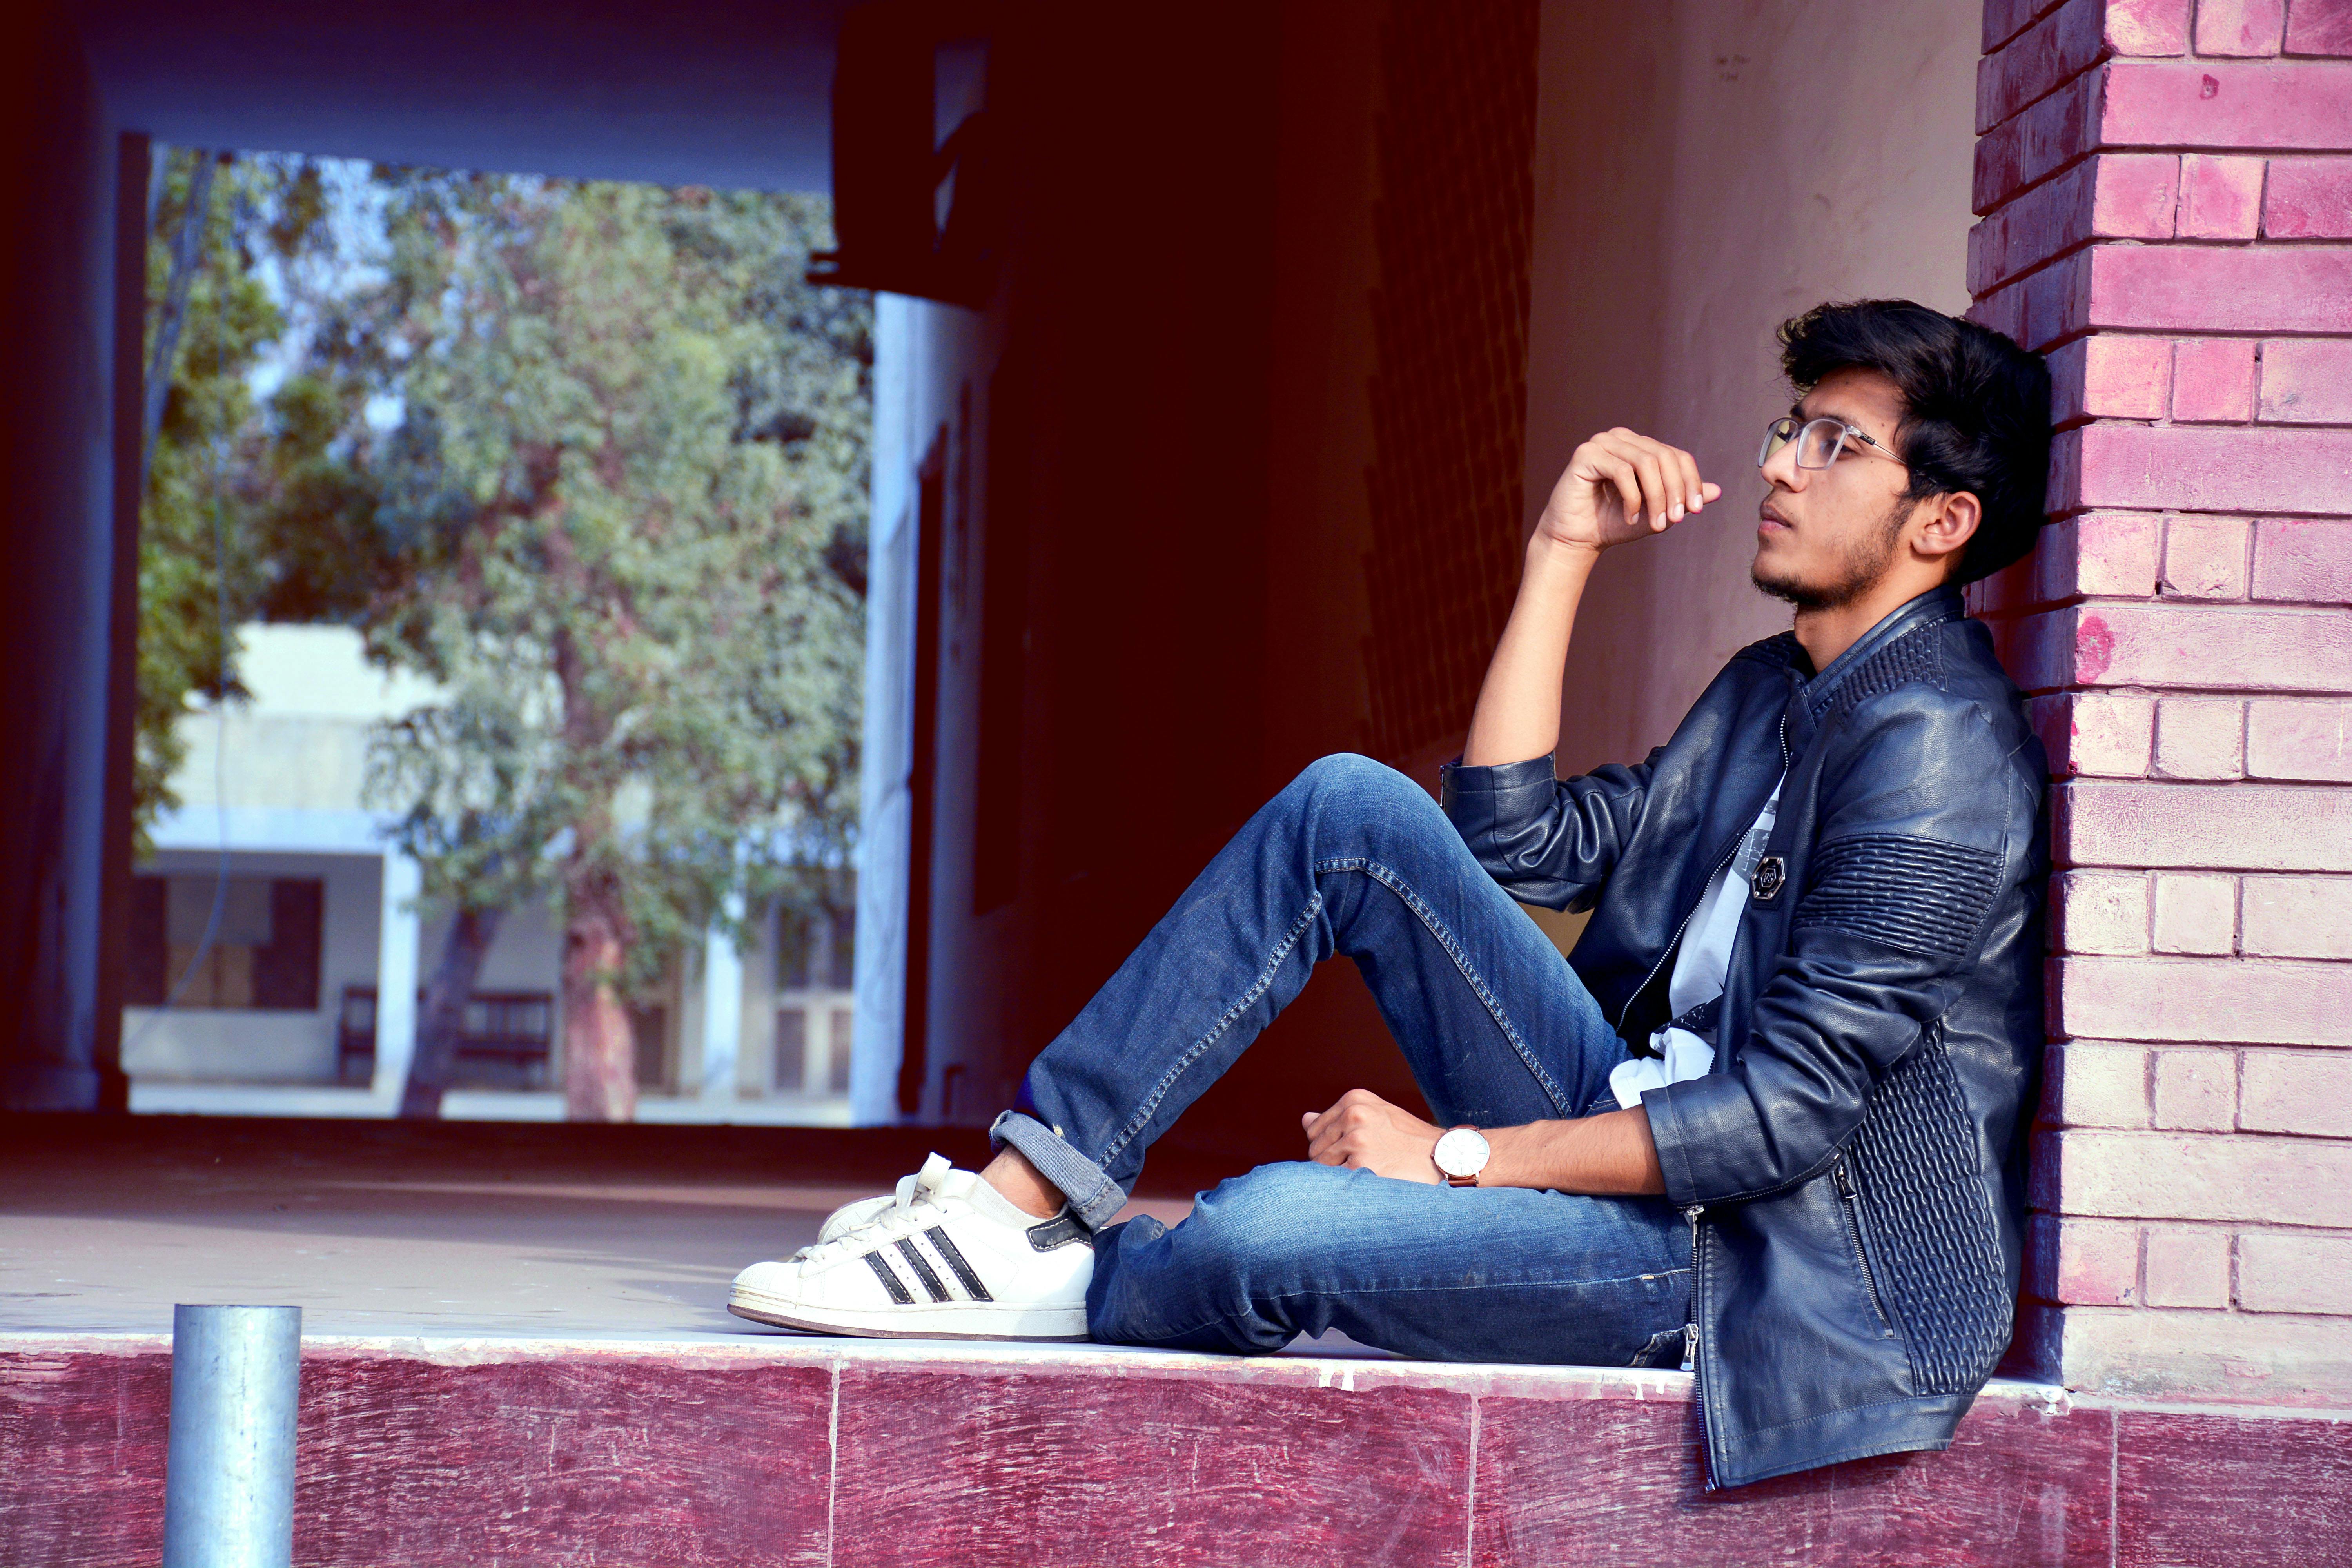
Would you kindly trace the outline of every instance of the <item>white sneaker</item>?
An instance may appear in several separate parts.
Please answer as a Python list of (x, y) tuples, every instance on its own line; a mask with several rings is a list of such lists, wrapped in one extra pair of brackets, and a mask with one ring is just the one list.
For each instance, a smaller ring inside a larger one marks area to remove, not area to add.
[(819, 1242), (783, 1260), (755, 1263), (735, 1278), (729, 1310), (755, 1321), (819, 1332), (879, 1337), (1083, 1341), (1087, 1338), (1085, 1298), (1094, 1262), (1091, 1234), (1067, 1211), (1044, 1221), (1023, 1212), (973, 1173), (958, 1170), (934, 1152), (918, 1173), (900, 1180), (895, 1195), (846, 1205), (827, 1220)]

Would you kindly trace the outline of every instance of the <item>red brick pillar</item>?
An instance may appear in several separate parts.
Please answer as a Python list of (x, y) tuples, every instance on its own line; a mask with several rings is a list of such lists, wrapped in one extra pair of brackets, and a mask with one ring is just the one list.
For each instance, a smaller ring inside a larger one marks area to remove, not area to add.
[(2072, 1387), (2341, 1405), (2352, 1392), (2352, 0), (1988, 0), (1979, 88), (1976, 210), (1969, 263), (1975, 317), (2051, 355), (2058, 403), (2049, 530), (2036, 557), (1975, 591), (2032, 705), (2055, 773), (2047, 1087), (2036, 1141), (2023, 1342)]

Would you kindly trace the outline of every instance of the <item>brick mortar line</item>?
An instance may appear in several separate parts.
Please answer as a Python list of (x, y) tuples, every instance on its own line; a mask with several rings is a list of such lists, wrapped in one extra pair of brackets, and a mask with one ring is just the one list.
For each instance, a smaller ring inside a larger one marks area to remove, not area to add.
[[(2148, 605), (2165, 607), (2192, 605), (2220, 609), (2237, 608), (2254, 610), (2309, 610), (2341, 613), (2352, 610), (2352, 605), (2333, 602), (2297, 600), (2252, 600), (2117, 599), (2108, 596), (2084, 595), (2066, 599), (2036, 602), (2014, 610), (1971, 612), (1971, 617), (1991, 626), (2008, 624), (2070, 608)], [(2257, 698), (2283, 695), (2277, 689), (2104, 686), (2049, 688), (2030, 694), (2038, 696), (2079, 691), (2116, 694), (2137, 692), (2168, 694), (2195, 692), (2223, 696), (2238, 690)], [(2321, 695), (2352, 695), (2352, 688), (2321, 689)]]
[[(2352, 963), (2352, 959), (2299, 959), (2269, 954), (2155, 952), (2142, 952), (2125, 953), (2071, 951), (2048, 955), (2053, 962), (2070, 958), (2127, 959), (2178, 966), (2227, 963), (2235, 966), (2263, 967), (2292, 964), (2299, 968), (2315, 963), (2336, 967)], [(2239, 876), (2248, 874), (2228, 868), (2084, 868), (2095, 870), (2115, 870), (2122, 874)], [(2146, 1042), (2106, 1035), (2091, 1036), (2054, 1036), (2052, 1039), (2080, 1039), (2110, 1041), (2119, 1044), (2137, 1044)], [(2259, 1046), (2265, 1042), (2225, 1039), (2204, 1042), (2216, 1045)], [(2305, 876), (2344, 879), (2348, 873), (2305, 872)], [(2344, 1047), (2311, 1047), (2321, 1049), (2352, 1049), (2352, 1043)]]
[[(2231, 1234), (2284, 1235), (2326, 1240), (2352, 1235), (2352, 1226), (2296, 1226), (2284, 1227), (2273, 1222), (2252, 1222), (2162, 1216), (2122, 1216), (2083, 1214), (2036, 1207), (2029, 1208), (2029, 1215), (2053, 1219), (2074, 1219), (2133, 1226), (2157, 1224), (2179, 1227), (2228, 1232)], [(2264, 1313), (2267, 1318), (2290, 1314)], [(2332, 1317), (2344, 1314), (2316, 1314)]]
[[(2024, 605), (1990, 612), (2004, 617), (2044, 608), (2074, 607), (2087, 605), (2096, 607), (2198, 607), (2218, 610), (2309, 609), (2339, 612), (2352, 608), (2352, 601), (2327, 599), (2273, 599), (2246, 596), (2207, 596), (2159, 592), (2147, 595), (2126, 595), (2096, 590), (2078, 590), (2061, 599), (2030, 601)], [(2352, 514), (2268, 513), (2142, 513), (2133, 515), (2155, 517), (2169, 515), (2191, 521), (2307, 521), (2352, 525)]]
[[(2189, 326), (2159, 327), (2094, 323), (2069, 329), (2032, 352), (2046, 357), (2095, 337), (2187, 340), (2231, 338), (2304, 342), (2352, 341), (2352, 331), (2318, 331), (2284, 327), (2242, 331)], [(1965, 318), (1991, 296), (1974, 297)], [(2149, 423), (2120, 416), (2105, 416), (2120, 423)], [(2352, 252), (2352, 239), (2341, 243), (2341, 247)], [(2123, 244), (2119, 241), (2102, 244)]]
[[(2342, 1058), (2347, 1047), (2301, 1045), (2273, 1045), (2257, 1042), (2230, 1041), (2155, 1041), (2107, 1036), (2044, 1036), (2047, 1046), (2062, 1047), (2071, 1045), (2154, 1050), (2211, 1050), (2235, 1053), (2252, 1051), (2273, 1055), (2308, 1053), (2310, 1060), (2335, 1060)], [(2091, 1123), (2045, 1122), (2037, 1119), (2034, 1126), (2082, 1126), (2105, 1125)], [(2231, 1129), (2266, 1135), (2287, 1136), (2313, 1136), (2303, 1134), (2273, 1133), (2262, 1129)], [(2113, 1128), (2117, 1131), (2150, 1131), (2143, 1127)]]
[[(2342, 147), (2315, 147), (2244, 143), (2102, 143), (2079, 150), (2028, 184), (2011, 188), (1987, 207), (1970, 206), (1971, 216), (1981, 225), (2099, 157), (2150, 156), (2260, 158), (2267, 163), (2288, 162), (2322, 163), (2352, 160), (2352, 140)], [(2345, 237), (2305, 236), (2276, 237), (2259, 235), (2242, 239), (2218, 239), (2211, 237), (2094, 237), (2093, 242), (2161, 244), (2305, 244), (2345, 243)], [(2268, 195), (2266, 169), (2263, 201)]]
[[(2202, 56), (2190, 51), (2179, 55), (2141, 56), (2124, 54), (2104, 45), (2101, 52), (2088, 63), (1972, 133), (1979, 143), (2004, 130), (2058, 95), (2116, 65), (2142, 65), (2187, 67), (2289, 65), (2332, 66), (2352, 72), (2352, 57), (2281, 53), (2273, 56)], [(2094, 143), (2085, 152), (2211, 150), (2201, 144), (2167, 143)], [(1979, 64), (1997, 59), (2015, 44), (2021, 33), (1979, 55)], [(2085, 116), (2084, 133), (2096, 136), (2096, 113)], [(2338, 149), (2294, 149), (2290, 150), (2322, 154)]]
[[(1982, 303), (2001, 291), (2024, 284), (2058, 266), (2096, 249), (2158, 249), (2169, 251), (2293, 251), (2304, 249), (2352, 250), (2352, 236), (2277, 237), (2260, 235), (2249, 237), (2091, 236), (2073, 242), (2021, 270), (2002, 275), (1982, 292), (1971, 292), (1971, 306)], [(2226, 332), (2199, 333), (2189, 328), (2189, 335), (2343, 338), (2347, 333), (2286, 331), (2258, 333)], [(2143, 336), (2179, 335), (2161, 329), (2137, 327), (2114, 330)], [(1997, 216), (2009, 204), (1983, 214), (1977, 227)], [(2093, 327), (2090, 331), (2105, 331), (2110, 329)]]
[[(2120, 1127), (2084, 1123), (2036, 1123), (2035, 1130), (2052, 1132), (2085, 1131), (2147, 1139), (2190, 1137), (2219, 1139), (2271, 1139), (2287, 1142), (2334, 1144), (2352, 1142), (2352, 1139), (2307, 1134), (2284, 1134), (2263, 1130)], [(2156, 1215), (2078, 1215), (2131, 1220), (2162, 1220), (2167, 1223), (2200, 1224), (2241, 1229), (2252, 1226), (2273, 1226), (2281, 1234), (2315, 1234), (2323, 1236), (2352, 1236), (2352, 1221), (2339, 1226), (2270, 1220), (2230, 1220)], [(2071, 1213), (2074, 1211), (2035, 1211)]]
[[(2352, 781), (2301, 778), (2278, 778), (2252, 774), (2223, 777), (2192, 778), (2147, 773), (2138, 775), (2078, 774), (2053, 781), (2063, 785), (2078, 783), (2135, 783), (2193, 788), (2201, 788), (2252, 784), (2307, 790), (2352, 790)], [(2166, 689), (2158, 700), (2179, 697), (2200, 700), (2246, 700), (2228, 693), (2213, 693), (2202, 689), (2187, 689), (2178, 691)], [(2264, 868), (2219, 865), (2195, 868), (2220, 871), (2232, 870), (2259, 874)], [(2150, 870), (2172, 870), (2182, 868), (2169, 866), (2149, 866)], [(2299, 697), (2279, 700), (2306, 700)], [(2071, 688), (2063, 694), (2078, 694)]]
[[(2324, 1052), (2340, 1052), (2347, 1047), (2218, 1037), (2186, 1040), (2147, 1040), (2111, 1036), (2064, 1037), (2064, 1038), (2155, 1050), (2256, 1051), (2284, 1051), (2305, 1049)], [(2257, 966), (2266, 962), (2339, 966), (2352, 960), (2257, 953), (2189, 954), (2158, 952), (2116, 954), (2084, 952), (2056, 955), (2060, 958), (2182, 959), (2209, 963)]]
[[(2352, 421), (2325, 421), (2156, 419), (2122, 416), (2085, 414), (2053, 423), (2053, 436), (2073, 433), (2096, 426), (2130, 426), (2151, 430), (2179, 429), (2203, 432), (2237, 432), (2250, 435), (2274, 432), (2352, 433)], [(2137, 515), (2181, 515), (2221, 518), (2309, 517), (2316, 520), (2352, 519), (2352, 511), (2285, 513), (2252, 511), (2217, 512), (2151, 511), (2146, 509), (2093, 506), (2070, 510), (2067, 517), (2098, 511), (2128, 511)], [(2178, 342), (2220, 341), (2217, 336), (2175, 339)], [(2347, 336), (2336, 340), (2352, 346), (2352, 335)]]
[[(1988, 206), (1981, 208), (1974, 206), (1972, 194), (1971, 216), (1980, 220), (1995, 216), (2016, 202), (2074, 171), (2106, 149), (2094, 148), (2074, 152), (2066, 160), (2028, 184), (2015, 187)], [(1992, 132), (1985, 132), (1977, 137), (1979, 143)]]
[[(2352, 601), (2337, 599), (2275, 599), (2243, 596), (2205, 596), (2159, 591), (2146, 595), (2125, 595), (2110, 591), (2076, 589), (2062, 599), (2031, 601), (2018, 609), (2027, 613), (2040, 607), (2071, 607), (2086, 604), (2096, 607), (2190, 606), (2221, 610), (2239, 608), (2255, 610), (2307, 608), (2326, 611), (2352, 610)], [(2309, 522), (2352, 525), (2352, 514), (2312, 513), (2179, 512), (2161, 513), (2140, 511), (2129, 515), (2152, 518), (2171, 517), (2195, 521), (2250, 521)], [(2071, 521), (2106, 509), (2090, 509), (2062, 521)], [(2005, 616), (2016, 613), (2005, 608), (1993, 613)]]
[[(2078, 590), (2058, 598), (2032, 600), (2019, 605), (1969, 612), (1973, 619), (2009, 619), (2045, 610), (2090, 605), (2095, 606), (2201, 606), (2210, 608), (2352, 610), (2352, 600), (2235, 597), (2202, 597), (2179, 594), (2130, 595), (2094, 590)], [(2183, 518), (2224, 521), (2248, 520), (2352, 524), (2352, 515), (2177, 513)], [(2158, 516), (2165, 514), (2135, 513), (2139, 516)]]
[[(2297, 1061), (2341, 1061), (2348, 1047), (2312, 1045), (2306, 1042), (2287, 1043), (2234, 1040), (2144, 1039), (2103, 1035), (2076, 1037), (2045, 1036), (2045, 1048), (2063, 1048), (2071, 1045), (2097, 1048), (2136, 1049), (2148, 1052), (2200, 1051), (2263, 1054), (2267, 1058), (2291, 1055)], [(2034, 1127), (2100, 1129), (2113, 1131), (2188, 1133), (2210, 1131), (2216, 1136), (2249, 1136), (2330, 1142), (2352, 1141), (2352, 1134), (2312, 1133), (2236, 1126), (2223, 1129), (2158, 1128), (2146, 1124), (2126, 1125), (2040, 1120), (2038, 1110)]]
[[(2352, 420), (2295, 421), (2278, 419), (2200, 419), (2172, 416), (2151, 418), (2106, 415), (2086, 415), (2053, 426), (2053, 434), (2085, 428), (2094, 425), (2133, 426), (2154, 430), (2234, 431), (2252, 434), (2277, 431), (2326, 433), (2352, 432)], [(2218, 336), (2185, 336), (2173, 340), (2182, 343), (2223, 341)], [(2352, 335), (2327, 339), (2352, 344)], [(2203, 515), (2274, 515), (2266, 513), (2199, 514)], [(2261, 341), (2279, 341), (2273, 337)]]
[[(2340, 688), (2277, 688), (2258, 691), (2237, 689), (2203, 687), (2088, 686), (2070, 685), (2062, 687), (2020, 689), (2030, 699), (2072, 696), (2125, 696), (2158, 700), (2176, 698), (2225, 701), (2275, 700), (2284, 702), (2315, 702), (2352, 699), (2352, 692)], [(2290, 778), (2276, 779), (2242, 775), (2222, 778), (2192, 779), (2149, 775), (2091, 775), (2153, 783), (2193, 784), (2258, 783), (2327, 787), (2352, 784), (2352, 780), (2338, 781)]]
[[(2112, 61), (2147, 58), (2179, 59), (2182, 57), (2131, 57), (2119, 55), (2103, 40), (2100, 51), (2089, 62), (1986, 125), (1976, 127), (1974, 118), (1976, 105), (1972, 102), (1970, 121), (1979, 142), (2088, 77), (2094, 76)], [(2002, 44), (1979, 55), (1979, 65), (1998, 60), (2018, 45), (2030, 26)], [(2038, 26), (2040, 22), (2064, 6), (2060, 5), (2032, 25)]]
[(2009, 33), (1980, 46), (1980, 57), (1989, 58), (2037, 25), (2053, 12), (2061, 8), (2066, 0), (2042, 0), (2041, 8), (2035, 11)]
[[(2078, 951), (2050, 954), (2044, 962), (2062, 962), (2068, 959), (2112, 959), (2161, 963), (2173, 966), (2228, 964), (2234, 968), (2318, 964), (2339, 968), (2352, 960), (2289, 958), (2275, 955), (2233, 953), (2203, 955), (2150, 952), (2113, 953)], [(2044, 1034), (2047, 1043), (2056, 1044), (2078, 1040), (2089, 1043), (2183, 1048), (2198, 1047), (2305, 1049), (2340, 1052), (2352, 1049), (2352, 1042), (2345, 1046), (2315, 1046), (2306, 1042), (2273, 1042), (2242, 1039), (2161, 1040), (2112, 1035), (2067, 1036)], [(2238, 873), (2195, 868), (2185, 874), (2234, 875)], [(2305, 873), (2315, 876), (2345, 876), (2341, 873)], [(2158, 875), (2170, 868), (2156, 868)], [(2137, 868), (2120, 868), (2126, 873)]]
[(2214, 1319), (2248, 1320), (2267, 1324), (2296, 1320), (2297, 1324), (2321, 1330), (2340, 1328), (2346, 1321), (2344, 1314), (2304, 1310), (2273, 1312), (2233, 1305), (2221, 1308), (2098, 1300), (2056, 1300), (2038, 1296), (2021, 1295), (2021, 1300), (2042, 1308), (2062, 1310), (2086, 1309), (2104, 1312), (2167, 1314), (2180, 1317), (2195, 1315)]
[[(2251, 330), (2118, 326), (2089, 329), (2100, 336), (2117, 338), (2183, 341), (2229, 340), (2246, 341), (2290, 340), (2299, 342), (2352, 342), (2352, 331), (2323, 331), (2288, 328)], [(2352, 250), (2352, 237), (2330, 242)], [(2129, 421), (2132, 416), (2109, 416)], [(2347, 156), (2346, 163), (2352, 165), (2352, 156)], [(2098, 241), (2094, 243), (2124, 243), (2119, 241)]]
[[(2305, 1226), (2291, 1230), (2254, 1230), (2242, 1222), (2178, 1218), (2164, 1215), (2126, 1216), (2083, 1214), (2036, 1208), (2029, 1215), (2049, 1220), (2070, 1220), (2105, 1225), (2138, 1226), (2161, 1226), (2173, 1228), (2239, 1235), (2276, 1236), (2324, 1241), (2352, 1238), (2352, 1231), (2345, 1227)], [(2338, 1318), (2347, 1313), (2319, 1312), (2315, 1313), (2266, 1312), (2257, 1309), (2233, 1308), (2168, 1309), (2172, 1310), (2241, 1310), (2268, 1319), (2301, 1315)], [(2063, 1300), (2035, 1295), (2030, 1299), (2053, 1305), (2102, 1305), (2107, 1303)]]
[[(2082, 414), (2053, 424), (2053, 435), (2074, 432), (2097, 426), (2153, 430), (2233, 431), (2252, 434), (2278, 431), (2342, 432), (2352, 429), (2352, 420), (2295, 421), (2261, 418), (2211, 419), (2095, 414)], [(2226, 338), (2221, 334), (2174, 333), (2138, 333), (2152, 342), (2167, 342), (2176, 346), (2213, 342), (2273, 342), (2281, 341), (2277, 335)], [(2324, 338), (2302, 340), (2352, 343), (2352, 334), (2332, 334)], [(2201, 516), (2267, 516), (2283, 514), (2260, 512), (2196, 513)], [(2146, 508), (2107, 508), (2094, 506), (2077, 510), (2148, 511)], [(2098, 338), (2122, 337), (2124, 333), (2096, 332)], [(2160, 515), (2178, 509), (2160, 509), (2152, 514)], [(2352, 516), (2351, 512), (2318, 515)]]
[(2021, 1300), (2047, 1310), (2068, 1311), (2084, 1309), (2102, 1311), (2141, 1312), (2180, 1318), (2194, 1314), (2220, 1320), (2267, 1323), (2288, 1318), (2306, 1319), (2310, 1321), (2296, 1325), (2318, 1331), (2339, 1331), (2348, 1321), (2338, 1315), (2303, 1313), (2269, 1313), (2259, 1310), (2096, 1301), (2055, 1301), (2037, 1297), (2021, 1297)]

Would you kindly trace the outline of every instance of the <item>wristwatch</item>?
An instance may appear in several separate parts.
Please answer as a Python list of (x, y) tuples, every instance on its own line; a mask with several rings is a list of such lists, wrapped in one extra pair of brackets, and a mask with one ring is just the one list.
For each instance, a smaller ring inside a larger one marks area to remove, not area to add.
[(1445, 1131), (1437, 1142), (1433, 1151), (1433, 1163), (1451, 1187), (1475, 1187), (1491, 1153), (1488, 1141), (1474, 1127), (1463, 1124)]

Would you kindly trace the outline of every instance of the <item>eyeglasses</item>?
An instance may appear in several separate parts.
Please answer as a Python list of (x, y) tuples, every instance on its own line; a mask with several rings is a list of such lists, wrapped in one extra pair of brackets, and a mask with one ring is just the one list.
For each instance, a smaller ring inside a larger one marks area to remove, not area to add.
[(1769, 425), (1757, 460), (1759, 469), (1792, 441), (1796, 447), (1795, 462), (1800, 468), (1826, 469), (1836, 460), (1850, 439), (1858, 448), (1902, 464), (1904, 459), (1856, 426), (1833, 418), (1822, 417), (1801, 423), (1792, 416), (1782, 416)]

